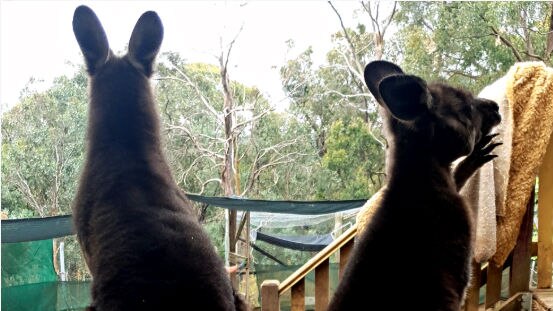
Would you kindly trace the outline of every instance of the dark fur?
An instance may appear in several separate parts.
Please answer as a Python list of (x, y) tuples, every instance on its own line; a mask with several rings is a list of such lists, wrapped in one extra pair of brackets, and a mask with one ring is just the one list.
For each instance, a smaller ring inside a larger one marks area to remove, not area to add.
[[(174, 181), (161, 148), (158, 114), (149, 81), (153, 68), (153, 64), (163, 37), (162, 23), (155, 12), (146, 12), (139, 19), (132, 34), (127, 55), (118, 58), (111, 52), (103, 29), (93, 10), (81, 5), (74, 13), (73, 29), (84, 56), (90, 77), (90, 96), (87, 156), (73, 210), (77, 235), (93, 278), (92, 290), (93, 310), (235, 310), (235, 297), (223, 263), (200, 224), (190, 202)], [(241, 309), (245, 309), (243, 302), (238, 300)]]
[[(365, 80), (371, 92), (384, 108), (384, 117), (390, 143), (387, 158), (388, 183), (381, 205), (358, 240), (343, 277), (328, 310), (459, 310), (469, 281), (469, 271), (472, 252), (474, 215), (457, 192), (474, 170), (495, 156), (488, 154), (497, 144), (488, 145), (494, 135), (487, 135), (491, 128), (499, 123), (498, 105), (494, 102), (473, 97), (470, 93), (442, 84), (427, 84), (418, 77), (406, 75), (394, 64), (382, 61), (369, 63), (365, 70)], [(460, 157), (471, 153), (459, 168), (457, 186), (450, 168), (453, 161)]]

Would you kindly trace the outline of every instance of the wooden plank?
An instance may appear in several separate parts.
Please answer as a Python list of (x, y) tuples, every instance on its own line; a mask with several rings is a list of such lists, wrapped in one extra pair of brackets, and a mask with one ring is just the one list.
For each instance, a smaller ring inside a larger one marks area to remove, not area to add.
[(261, 311), (280, 311), (279, 294), (278, 290), (279, 286), (279, 282), (276, 280), (264, 280), (261, 286)]
[(502, 276), (502, 267), (498, 267), (493, 264), (488, 264), (487, 271), (487, 277), (486, 292), (485, 305), (486, 309), (491, 308), (500, 300)]
[(538, 258), (537, 265), (538, 275), (537, 288), (551, 288), (552, 283), (553, 243), (553, 135), (546, 150), (546, 153), (540, 169), (539, 176), (538, 207)]
[(315, 269), (315, 311), (326, 311), (329, 303), (329, 269), (330, 267), (329, 262), (328, 258), (320, 263)]
[(521, 226), (517, 242), (513, 251), (513, 259), (510, 271), (509, 294), (511, 296), (521, 292), (525, 292), (529, 291), (530, 273), (530, 265), (531, 251), (530, 246), (532, 237), (533, 223), (534, 207), (535, 191), (533, 188), (528, 202)]
[(537, 289), (533, 291), (533, 293), (540, 301), (542, 303), (548, 307), (549, 308), (553, 310), (553, 289)]
[(506, 301), (499, 307), (498, 311), (518, 311), (522, 310), (522, 293), (517, 293), (511, 297)]
[(467, 296), (465, 302), (465, 311), (479, 311), (479, 294), (480, 284), (481, 264), (473, 261), (472, 266), (471, 277), (471, 281), (469, 289), (467, 291)]
[(341, 279), (346, 266), (349, 260), (350, 255), (353, 249), (354, 244), (354, 240), (350, 240), (350, 241), (340, 248), (339, 269), (339, 279)]
[(304, 311), (305, 309), (305, 279), (303, 279), (292, 286), (291, 291), (291, 311)]

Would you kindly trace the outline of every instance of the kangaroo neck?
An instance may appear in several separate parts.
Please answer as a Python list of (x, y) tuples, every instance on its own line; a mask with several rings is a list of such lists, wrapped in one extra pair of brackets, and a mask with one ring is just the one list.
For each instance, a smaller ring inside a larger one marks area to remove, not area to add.
[(159, 119), (151, 90), (146, 83), (139, 89), (132, 89), (125, 85), (121, 85), (118, 91), (107, 89), (105, 84), (96, 85), (93, 81), (91, 88), (91, 98), (89, 108), (89, 123), (88, 130), (89, 148), (94, 149), (107, 149), (111, 152), (118, 150), (128, 153), (138, 154), (143, 153), (161, 152), (161, 146), (159, 140)]
[(389, 177), (388, 185), (391, 187), (407, 187), (419, 189), (437, 187), (454, 187), (454, 183), (450, 166), (439, 162), (433, 154), (431, 141), (427, 139), (422, 139), (416, 133), (412, 135), (404, 135), (395, 137), (396, 141), (390, 147), (387, 158), (388, 166), (387, 173)]

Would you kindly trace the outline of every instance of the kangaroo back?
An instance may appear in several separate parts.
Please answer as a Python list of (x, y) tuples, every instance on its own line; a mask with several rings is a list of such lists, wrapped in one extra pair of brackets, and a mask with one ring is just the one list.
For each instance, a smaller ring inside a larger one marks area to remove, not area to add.
[(149, 80), (154, 68), (154, 62), (163, 38), (163, 26), (156, 12), (146, 12), (139, 19), (131, 35), (126, 56), (118, 57), (110, 50), (105, 31), (93, 11), (85, 6), (79, 6), (74, 13), (73, 30), (84, 57), (89, 77), (89, 89), (90, 95), (86, 161), (73, 207), (74, 220), (78, 239), (93, 277), (92, 292), (92, 308), (99, 310), (168, 310), (192, 305), (204, 310), (235, 310), (233, 292), (222, 262), (198, 220), (190, 202), (174, 181), (161, 148), (158, 113)]

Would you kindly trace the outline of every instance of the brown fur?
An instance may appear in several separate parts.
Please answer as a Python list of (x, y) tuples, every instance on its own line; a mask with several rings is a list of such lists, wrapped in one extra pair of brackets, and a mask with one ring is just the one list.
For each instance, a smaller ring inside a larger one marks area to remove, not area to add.
[[(366, 65), (365, 80), (371, 92), (384, 109), (384, 117), (390, 143), (387, 158), (387, 168), (389, 179), (380, 206), (358, 240), (343, 277), (329, 307), (329, 311), (342, 310), (459, 310), (469, 278), (469, 267), (472, 254), (473, 232), (473, 213), (459, 195), (458, 190), (466, 180), (462, 170), (469, 171), (468, 175), (494, 156), (488, 154), (497, 144), (487, 145), (493, 136), (487, 134), (500, 120), (497, 104), (491, 101), (476, 98), (470, 93), (442, 84), (427, 84), (420, 78), (404, 74), (400, 68), (390, 62), (378, 61)], [(453, 161), (460, 157), (470, 154), (457, 176), (459, 180), (457, 186), (450, 168)]]
[[(198, 220), (190, 202), (175, 183), (162, 151), (160, 140), (158, 113), (149, 82), (155, 58), (162, 40), (163, 32), (161, 21), (155, 12), (146, 12), (139, 19), (132, 34), (127, 55), (118, 58), (111, 52), (103, 29), (93, 10), (81, 5), (74, 13), (73, 29), (84, 56), (90, 77), (90, 96), (87, 156), (73, 210), (77, 235), (93, 278), (92, 290), (93, 310), (183, 310), (189, 307), (196, 310), (235, 310), (235, 297), (223, 264)], [(246, 309), (240, 301), (241, 309)]]

